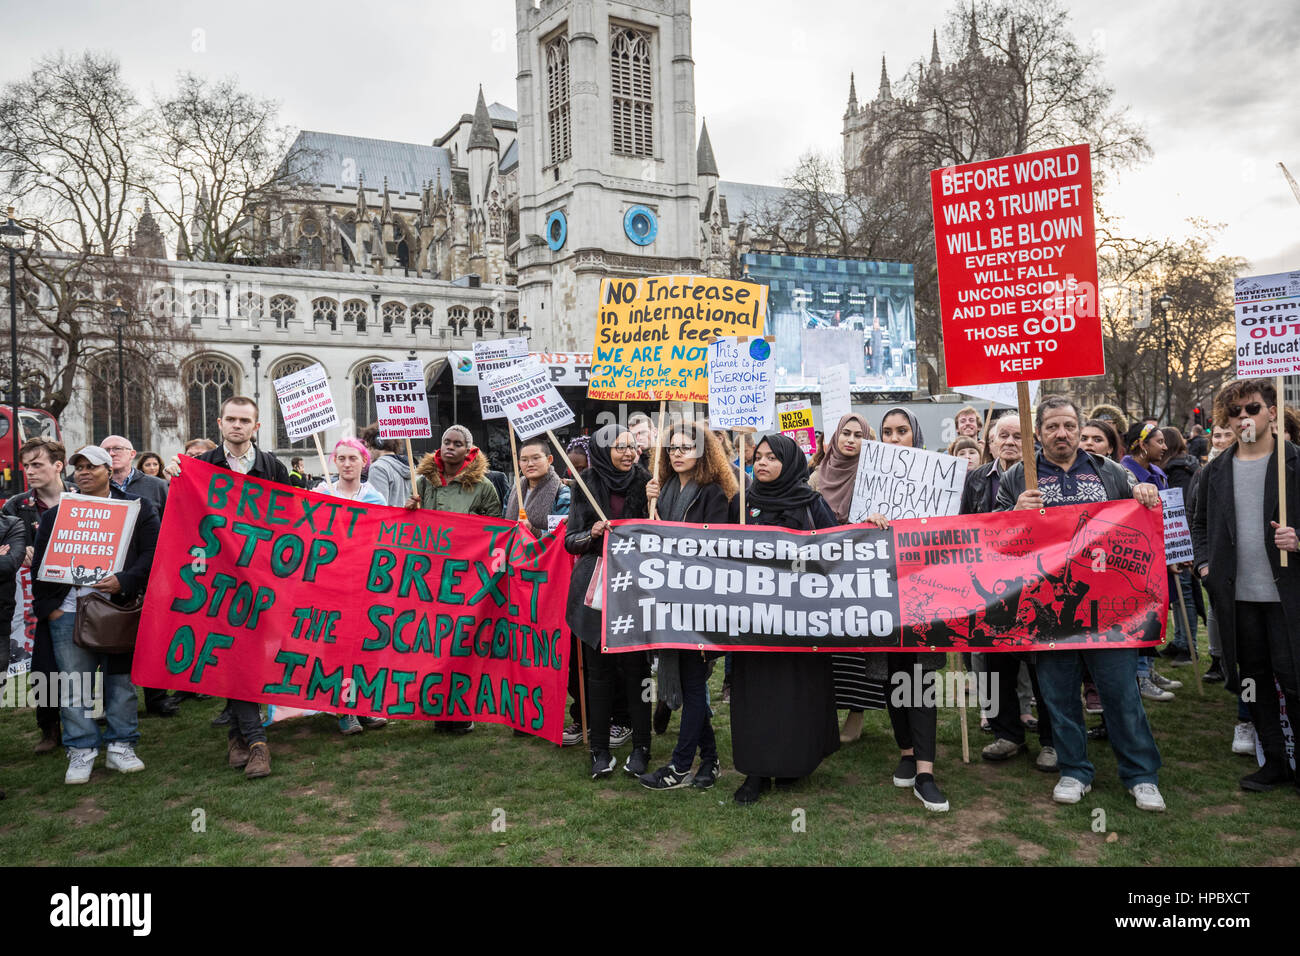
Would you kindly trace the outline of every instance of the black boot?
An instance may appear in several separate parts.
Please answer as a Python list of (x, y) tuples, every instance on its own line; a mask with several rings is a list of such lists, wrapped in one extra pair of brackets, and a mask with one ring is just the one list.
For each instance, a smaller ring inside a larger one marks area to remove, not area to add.
[(1290, 768), (1285, 758), (1266, 755), (1264, 766), (1254, 773), (1241, 778), (1239, 782), (1243, 790), (1254, 792), (1266, 792), (1272, 790), (1276, 785), (1288, 782), (1292, 779)]

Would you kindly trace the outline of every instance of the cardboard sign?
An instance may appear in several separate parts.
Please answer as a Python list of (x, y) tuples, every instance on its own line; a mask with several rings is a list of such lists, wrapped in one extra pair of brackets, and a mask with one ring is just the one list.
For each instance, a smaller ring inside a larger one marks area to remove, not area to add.
[(602, 279), (588, 398), (603, 400), (707, 401), (707, 344), (711, 339), (732, 336), (762, 336), (766, 317), (767, 286), (733, 280), (681, 275), (634, 279)]
[(753, 338), (742, 343), (733, 337), (719, 339), (710, 344), (708, 354), (708, 410), (710, 428), (724, 429), (751, 427), (760, 432), (772, 430), (774, 422), (775, 382), (775, 362), (771, 344), (763, 338)]
[(841, 419), (851, 413), (850, 370), (848, 364), (839, 364), (822, 369), (820, 386), (822, 423), (824, 432), (829, 433), (836, 429)]
[(381, 438), (404, 439), (432, 437), (427, 390), (420, 361), (407, 362), (372, 363), (370, 367), (376, 402), (376, 420)]
[(60, 500), (50, 540), (37, 575), (39, 581), (78, 586), (89, 586), (122, 570), (128, 545), (140, 510), (139, 499), (126, 500), (65, 493)]
[(945, 366), (949, 387), (959, 390), (968, 385), (1091, 376), (1105, 373), (1103, 339), (1097, 304), (1097, 269), (1089, 146), (1078, 145), (931, 171), (931, 181)]
[(806, 455), (816, 454), (816, 438), (811, 401), (799, 401), (776, 404), (778, 429), (795, 441)]
[(957, 514), (969, 464), (966, 459), (930, 451), (874, 441), (867, 441), (862, 444), (849, 516), (850, 523), (862, 522), (871, 513), (881, 514), (892, 521), (907, 518), (949, 516)]
[(809, 533), (778, 528), (617, 520), (611, 523), (605, 550), (604, 648), (612, 653), (660, 648), (817, 652), (853, 651), (1010, 651), (1151, 646), (1159, 643), (1168, 607), (1167, 573), (1160, 553), (1146, 545), (1160, 534), (1160, 517), (1130, 500), (1048, 508), (1028, 521), (1023, 513), (1000, 513), (891, 522), (890, 528), (841, 527)]
[(1163, 507), (1164, 536), (1166, 563), (1170, 565), (1188, 562), (1195, 559), (1183, 492), (1182, 488), (1171, 488), (1159, 492)]
[[(554, 384), (558, 387), (587, 387), (591, 375), (592, 353), (542, 352), (533, 352), (529, 355), (546, 366)], [(453, 373), (454, 385), (478, 386), (479, 380), (472, 353), (449, 351), (448, 357)]]
[(287, 435), (291, 441), (298, 441), (338, 424), (337, 414), (324, 367), (318, 363), (275, 380), (273, 384), (280, 406)]
[(1240, 378), (1257, 378), (1300, 373), (1300, 271), (1236, 279), (1234, 285), (1237, 350), (1236, 374)]
[(487, 378), (496, 371), (513, 366), (528, 357), (528, 347), (526, 338), (519, 337), (474, 343), (474, 364), (478, 379), (478, 387), (482, 417), (485, 421), (505, 417), (505, 413), (487, 385)]
[(519, 437), (525, 439), (571, 423), (575, 420), (574, 414), (550, 380), (547, 370), (535, 360), (529, 359), (487, 374), (484, 387), (489, 388)]
[(31, 656), (34, 648), (36, 620), (33, 608), (32, 581), (31, 570), (21, 566), (15, 576), (15, 612), (11, 624), (9, 639), (9, 663), (7, 673), (9, 677), (29, 672), (31, 667)]
[[(1018, 395), (1015, 381), (997, 384), (964, 386), (957, 390), (962, 394), (1003, 405), (1018, 407)], [(1030, 405), (1037, 403), (1041, 383), (1035, 380), (1029, 382)]]
[(456, 719), (501, 723), (559, 743), (564, 722), (569, 636), (564, 614), (572, 562), (558, 534), (536, 539), (519, 531), (517, 522), (430, 510), (408, 511), (301, 491), (193, 461), (172, 483), (133, 658), (132, 680), (144, 686), (195, 691), (297, 709), (420, 720)]

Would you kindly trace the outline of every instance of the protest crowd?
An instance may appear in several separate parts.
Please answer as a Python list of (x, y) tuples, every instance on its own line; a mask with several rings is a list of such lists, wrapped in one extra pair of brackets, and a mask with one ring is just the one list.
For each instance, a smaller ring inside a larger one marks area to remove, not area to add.
[[(875, 421), (855, 412), (829, 423), (813, 460), (789, 435), (712, 431), (704, 420), (637, 416), (556, 445), (548, 433), (519, 442), (516, 465), (494, 469), (472, 431), (456, 423), (442, 431), (438, 450), (413, 463), (373, 425), (329, 449), (332, 472), (310, 490), (352, 503), (517, 521), (538, 542), (559, 528), (572, 567), (565, 604), (569, 704), (562, 745), (588, 745), (592, 779), (626, 775), (648, 789), (711, 788), (733, 767), (740, 805), (813, 774), (822, 761), (861, 738), (864, 711), (887, 709), (899, 757), (891, 779), (933, 811), (949, 810), (936, 749), (937, 704), (891, 691), (944, 664), (945, 655), (915, 651), (818, 653), (661, 649), (605, 653), (606, 624), (597, 595), (609, 522), (622, 519), (807, 532), (853, 524), (888, 530), (891, 515), (850, 516), (860, 456), (869, 443), (923, 449), (926, 441), (914, 412), (899, 405)], [(1165, 811), (1158, 778), (1162, 760), (1144, 709), (1171, 700), (1190, 676), (1199, 621), (1209, 630), (1210, 659), (1200, 679), (1237, 697), (1237, 723), (1224, 729), (1224, 753), (1259, 757), (1239, 782), (1245, 792), (1295, 786), (1283, 728), (1284, 714), (1300, 715), (1300, 559), (1280, 560), (1298, 548), (1294, 516), (1300, 512), (1295, 421), (1278, 421), (1278, 396), (1269, 379), (1233, 380), (1215, 398), (1210, 434), (1195, 425), (1188, 435), (1154, 420), (1132, 422), (1108, 405), (1088, 411), (1060, 394), (1040, 398), (1028, 436), (1016, 411), (962, 409), (948, 453), (968, 461), (959, 514), (973, 516), (1127, 499), (1158, 509), (1160, 490), (1182, 489), (1195, 557), (1170, 567), (1169, 641), (1164, 646), (972, 652), (961, 656), (989, 697), (978, 701), (983, 760), (1004, 763), (1033, 749), (1034, 766), (1055, 778), (1053, 800), (1076, 804), (1095, 782), (1088, 743), (1105, 740), (1115, 753), (1121, 783), (1142, 810)], [(196, 437), (174, 458), (138, 452), (120, 435), (72, 452), (48, 437), (26, 441), (20, 455), (28, 490), (5, 502), (0, 530), (0, 589), (12, 618), (15, 574), (45, 561), (64, 494), (139, 503), (117, 571), (88, 584), (34, 579), (32, 673), (72, 675), (64, 700), (37, 707), (38, 756), (66, 750), (65, 783), (86, 784), (102, 748), (109, 768), (126, 773), (145, 770), (132, 649), (121, 621), (138, 608), (150, 582), (170, 486), (192, 460), (287, 488), (308, 489), (301, 458), (290, 469), (256, 443), (262, 415), (253, 399), (236, 396), (223, 402), (213, 438)], [(251, 780), (273, 772), (267, 732), (275, 707), (231, 698), (213, 721), (227, 735), (225, 762)], [(984, 625), (994, 631), (1017, 616), (1017, 596), (970, 573), (971, 587), (985, 601)], [(1074, 581), (1042, 571), (1040, 581), (1056, 595), (1056, 618), (1073, 625), (1082, 598)], [(144, 712), (166, 719), (203, 692), (143, 688)], [(378, 730), (390, 721), (341, 709), (332, 718), (344, 736)], [(95, 671), (102, 671), (103, 719), (92, 719), (85, 695)], [(729, 707), (731, 754), (721, 753), (713, 722)], [(437, 732), (470, 733), (472, 721), (438, 719)], [(656, 745), (677, 712), (676, 740)], [(719, 698), (708, 684), (719, 665), (724, 675)], [(1277, 455), (1284, 455), (1286, 485), (1279, 489)], [(1282, 495), (1289, 522), (1277, 520)]]

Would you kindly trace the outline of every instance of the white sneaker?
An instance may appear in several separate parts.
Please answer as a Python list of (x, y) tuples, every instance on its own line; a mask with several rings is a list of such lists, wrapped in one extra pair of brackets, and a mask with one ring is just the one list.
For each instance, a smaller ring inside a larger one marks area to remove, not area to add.
[(95, 760), (98, 755), (98, 749), (92, 748), (69, 748), (69, 763), (65, 776), (65, 784), (74, 785), (84, 784), (89, 781)]
[(124, 773), (130, 773), (143, 770), (145, 766), (142, 760), (137, 756), (131, 743), (123, 742), (112, 742), (108, 744), (106, 761), (109, 769), (114, 769)]
[(1058, 766), (1058, 756), (1056, 750), (1052, 747), (1043, 747), (1035, 761), (1035, 765), (1038, 770), (1048, 772), (1057, 770)]
[(1252, 722), (1238, 722), (1234, 729), (1232, 753), (1242, 755), (1256, 755), (1256, 732)]
[(1178, 680), (1165, 677), (1152, 668), (1149, 672), (1149, 676), (1152, 682), (1158, 687), (1167, 691), (1174, 691), (1180, 689), (1184, 686), (1182, 682)]
[(1090, 792), (1091, 784), (1086, 784), (1074, 777), (1062, 776), (1053, 790), (1053, 798), (1055, 802), (1066, 804), (1077, 804), (1086, 793)]
[(1137, 808), (1157, 812), (1163, 812), (1167, 809), (1165, 803), (1156, 785), (1151, 783), (1141, 783), (1130, 789), (1130, 793), (1135, 797)]
[(1144, 676), (1139, 679), (1139, 688), (1141, 697), (1148, 700), (1157, 701), (1169, 701), (1174, 699), (1175, 695), (1169, 691), (1163, 690), (1152, 681), (1149, 676)]

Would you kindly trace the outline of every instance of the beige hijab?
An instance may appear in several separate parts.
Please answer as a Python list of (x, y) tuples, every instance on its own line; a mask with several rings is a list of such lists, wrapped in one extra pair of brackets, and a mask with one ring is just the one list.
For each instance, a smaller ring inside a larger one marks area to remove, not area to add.
[(826, 437), (827, 454), (817, 469), (817, 488), (839, 522), (847, 521), (854, 489), (858, 465), (858, 456), (847, 456), (839, 449), (838, 434), (849, 421), (856, 421), (862, 429), (865, 441), (872, 433), (867, 421), (860, 415), (851, 413), (842, 417), (832, 434)]

